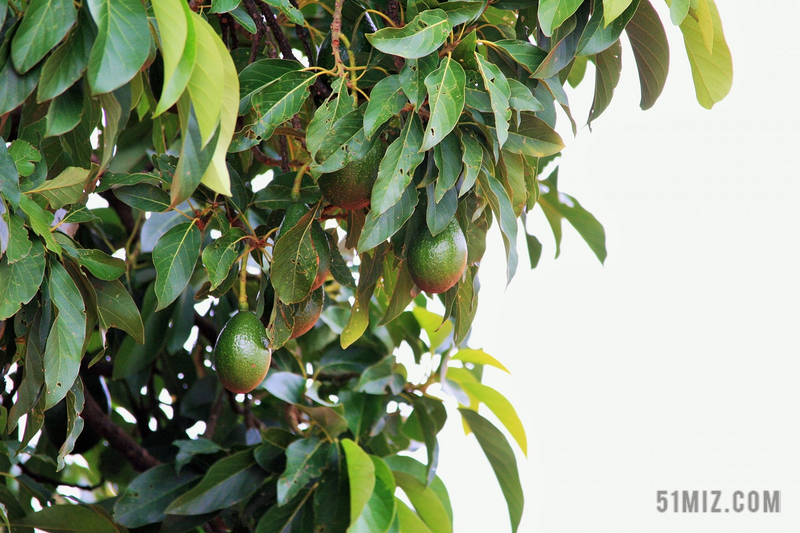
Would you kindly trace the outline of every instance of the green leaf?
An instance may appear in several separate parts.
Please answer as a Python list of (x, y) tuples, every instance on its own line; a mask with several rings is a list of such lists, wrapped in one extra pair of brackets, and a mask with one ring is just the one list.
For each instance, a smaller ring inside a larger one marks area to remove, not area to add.
[(547, 56), (548, 55), (546, 51), (526, 41), (508, 40), (501, 40), (494, 43), (495, 46), (501, 48), (507, 53), (518, 63), (524, 66), (528, 71), (532, 73), (536, 71)]
[(524, 504), (524, 496), (520, 481), (516, 459), (513, 452), (504, 435), (491, 423), (477, 413), (468, 409), (460, 408), (459, 411), (472, 430), (491, 465), (499, 482), (507, 503), (513, 532), (517, 532), (522, 515)]
[(41, 155), (39, 151), (28, 142), (22, 139), (16, 139), (8, 148), (8, 152), (11, 156), (16, 164), (17, 170), (20, 176), (30, 176), (34, 171), (35, 167), (34, 163), (41, 161)]
[(6, 252), (6, 256), (8, 263), (14, 263), (26, 257), (32, 248), (32, 244), (29, 238), (27, 230), (25, 229), (21, 218), (6, 212), (3, 217), (8, 217), (7, 223), (8, 227), (8, 242)]
[(438, 7), (446, 13), (450, 22), (453, 27), (457, 26), (461, 24), (466, 24), (477, 20), (486, 8), (487, 2), (483, 1), (466, 1), (452, 0), (445, 3), (441, 3)]
[(37, 94), (37, 102), (44, 102), (60, 95), (78, 81), (87, 67), (93, 43), (97, 34), (96, 27), (86, 12), (82, 9), (79, 14), (77, 26), (64, 43), (58, 46), (47, 58), (42, 67)]
[(395, 500), (397, 508), (397, 518), (399, 522), (399, 527), (400, 533), (433, 533), (419, 515), (400, 499), (395, 496)]
[[(487, 406), (495, 415), (506, 428), (518, 444), (525, 455), (527, 456), (527, 439), (525, 431), (521, 421), (512, 404), (500, 393), (496, 390), (480, 383), (459, 383), (463, 390)], [(477, 410), (477, 405), (474, 410)]]
[(102, 94), (99, 97), (105, 120), (101, 136), (103, 149), (99, 172), (103, 172), (107, 167), (116, 149), (117, 140), (121, 131), (125, 129), (130, 114), (132, 94), (130, 85), (125, 85), (111, 92)]
[(355, 524), (371, 497), (376, 484), (375, 465), (368, 454), (357, 444), (349, 439), (343, 439), (340, 443), (345, 453), (350, 491), (350, 518), (351, 524)]
[[(374, 489), (371, 489), (371, 495), (358, 519), (348, 528), (348, 533), (384, 533), (389, 532), (396, 515), (396, 507), (394, 494), (396, 486), (392, 472), (381, 458), (373, 456), (368, 456), (374, 467)], [(349, 468), (349, 456), (348, 458), (348, 470)]]
[[(176, 440), (171, 443), (179, 449), (175, 457), (175, 466), (173, 470), (173, 475), (182, 471), (184, 466), (190, 463), (193, 457), (197, 455), (202, 455), (215, 454), (221, 451), (226, 451), (214, 442), (202, 437), (191, 440)], [(256, 461), (259, 462), (257, 450), (254, 454)]]
[(603, 0), (602, 5), (604, 13), (604, 19), (606, 28), (614, 21), (629, 7), (633, 0)]
[[(372, 191), (370, 216), (380, 215), (399, 202), (404, 195), (404, 192), (411, 183), (414, 175), (414, 171), (424, 158), (424, 153), (420, 153), (422, 142), (422, 130), (421, 123), (416, 113), (405, 125), (398, 138), (390, 144), (380, 165), (378, 175)], [(366, 232), (362, 232), (362, 239), (365, 239)], [(360, 246), (360, 251), (364, 251)]]
[(52, 101), (48, 110), (46, 118), (47, 126), (44, 137), (59, 136), (73, 129), (80, 123), (83, 112), (83, 89), (77, 86), (73, 86)]
[(366, 140), (364, 128), (364, 111), (362, 107), (346, 114), (335, 122), (316, 152), (316, 161), (321, 164), (312, 164), (312, 170), (318, 173), (327, 173), (334, 172), (343, 168), (352, 160), (362, 160), (378, 140), (374, 139), (371, 143)]
[(392, 206), (382, 213), (378, 213), (374, 208), (367, 214), (361, 234), (358, 241), (358, 251), (365, 252), (371, 250), (394, 235), (412, 216), (418, 201), (418, 192), (412, 181), (403, 191), (399, 200)]
[(67, 421), (66, 430), (66, 439), (59, 449), (57, 456), (57, 466), (56, 471), (62, 471), (66, 465), (63, 458), (73, 451), (76, 441), (83, 430), (84, 420), (79, 416), (84, 407), (84, 395), (83, 384), (80, 378), (77, 378), (65, 397)]
[(11, 518), (10, 522), (14, 529), (25, 527), (35, 528), (52, 533), (119, 533), (119, 528), (106, 516), (96, 512), (85, 506), (63, 504), (50, 506), (21, 518)]
[(302, 509), (312, 491), (301, 491), (293, 500), (282, 506), (274, 505), (260, 518), (256, 527), (255, 533), (283, 533), (289, 527), (293, 520)]
[(197, 51), (197, 35), (194, 19), (191, 15), (188, 3), (177, 0), (154, 0), (152, 5), (160, 31), (160, 46), (162, 51), (163, 65), (163, 85), (160, 99), (153, 113), (154, 117), (161, 114), (176, 103), (188, 84), (196, 63)]
[(281, 301), (288, 304), (300, 302), (306, 298), (311, 291), (311, 287), (318, 271), (318, 255), (314, 248), (311, 232), (316, 210), (312, 209), (301, 218), (295, 226), (286, 231), (282, 232), (274, 246), (271, 279), (273, 286), (278, 297)]
[(187, 83), (187, 87), (196, 116), (202, 142), (202, 147), (206, 145), (213, 136), (219, 122), (223, 97), (223, 82), (225, 74), (222, 67), (222, 58), (216, 45), (217, 35), (204, 19), (195, 13), (191, 13), (196, 33), (196, 44), (197, 48), (195, 66)]
[(144, 211), (153, 212), (163, 212), (170, 208), (170, 198), (169, 194), (160, 188), (148, 183), (139, 183), (134, 185), (120, 187), (113, 190), (114, 195), (121, 201), (130, 206)]
[(171, 303), (182, 293), (189, 281), (200, 253), (201, 233), (193, 221), (179, 224), (169, 229), (157, 242), (152, 253), (153, 261), (156, 271), (155, 291), (159, 304), (156, 310), (161, 310)]
[(511, 373), (506, 367), (495, 358), (481, 349), (475, 349), (463, 348), (450, 358), (453, 360), (458, 360), (467, 363), (492, 366), (508, 373)]
[[(530, 89), (525, 85), (517, 80), (512, 78), (507, 80), (509, 85), (510, 92), (509, 103), (510, 107), (518, 111), (527, 111), (536, 112), (544, 109), (542, 105), (533, 95)], [(516, 119), (519, 123), (520, 118)]]
[(217, 47), (221, 62), (223, 77), (222, 107), (220, 113), (220, 119), (219, 132), (211, 162), (202, 178), (201, 182), (215, 192), (228, 196), (232, 196), (230, 176), (226, 162), (227, 152), (233, 138), (237, 117), (239, 87), (236, 69), (230, 54), (220, 38), (211, 30), (213, 41)]
[(705, 109), (710, 109), (728, 94), (732, 85), (733, 77), (733, 68), (731, 54), (724, 36), (720, 15), (714, 0), (706, 0), (713, 26), (713, 48), (710, 52), (704, 39), (709, 32), (704, 32), (700, 23), (690, 16), (686, 17), (680, 25), (688, 57), (691, 65), (697, 100)]
[(464, 179), (462, 183), (459, 196), (464, 196), (472, 187), (476, 181), (482, 164), (483, 152), (480, 142), (471, 131), (462, 130), (459, 132), (462, 148), (462, 160), (464, 164)]
[(560, 252), (561, 219), (565, 218), (574, 227), (603, 264), (607, 254), (605, 243), (605, 232), (601, 223), (589, 212), (584, 209), (575, 198), (557, 191), (557, 169), (549, 178), (541, 183), (549, 188), (548, 192), (540, 195), (539, 202), (551, 226), (556, 237), (557, 252), (556, 258)]
[(164, 521), (167, 517), (165, 510), (172, 501), (187, 491), (193, 483), (201, 477), (197, 472), (187, 469), (176, 475), (176, 468), (171, 464), (164, 464), (151, 469), (141, 474), (132, 481), (124, 492), (114, 505), (114, 521), (126, 527), (133, 528)]
[(447, 191), (451, 190), (455, 185), (463, 169), (462, 152), (458, 137), (456, 133), (451, 133), (443, 139), (441, 143), (434, 148), (434, 158), (436, 166), (439, 171), (439, 175), (436, 181), (434, 198), (437, 203), (441, 201)]
[(406, 60), (399, 74), (400, 81), (402, 89), (411, 104), (417, 108), (424, 102), (427, 92), (424, 81), (428, 75), (437, 68), (439, 61), (438, 54), (434, 53), (421, 58)]
[(23, 195), (20, 201), (20, 207), (28, 217), (31, 229), (45, 241), (45, 246), (53, 252), (59, 255), (61, 254), (61, 247), (55, 240), (50, 230), (54, 218), (53, 214), (45, 210), (27, 196)]
[[(483, 171), (478, 175), (478, 182), (481, 188), (481, 194), (488, 202), (494, 214), (499, 219), (501, 231), (506, 251), (507, 265), (507, 280), (509, 283), (515, 274), (518, 262), (518, 255), (516, 247), (517, 235), (517, 219), (507, 194), (501, 183), (492, 175)], [(512, 141), (510, 135), (508, 145)]]
[(38, 81), (40, 68), (37, 66), (23, 75), (19, 75), (14, 68), (10, 59), (8, 59), (0, 72), (0, 115), (4, 115), (20, 106), (25, 100), (35, 89)]
[(596, 55), (594, 61), (596, 68), (596, 73), (594, 97), (591, 109), (587, 123), (590, 123), (598, 117), (608, 106), (613, 96), (613, 92), (619, 82), (622, 66), (621, 58), (622, 54), (621, 44), (617, 40), (612, 46)]
[(19, 173), (14, 158), (9, 152), (5, 141), (0, 136), (0, 194), (8, 200), (15, 209), (19, 204), (21, 193), (19, 185)]
[(308, 89), (314, 82), (315, 76), (308, 72), (296, 72), (292, 71), (285, 74), (269, 86), (269, 89), (253, 95), (250, 100), (255, 112), (259, 117), (257, 122), (252, 127), (252, 131), (257, 137), (265, 139), (271, 137), (276, 127), (298, 113), (308, 96)]
[(64, 398), (78, 375), (82, 356), (86, 325), (86, 311), (82, 296), (75, 283), (58, 260), (50, 260), (49, 265), (50, 273), (48, 286), (51, 299), (58, 312), (47, 339), (45, 351), (43, 356), (46, 390), (46, 409), (53, 407)]
[(83, 193), (84, 187), (91, 172), (90, 170), (77, 167), (68, 167), (63, 171), (54, 179), (45, 181), (42, 185), (28, 192), (28, 194), (38, 193), (45, 197), (52, 208), (58, 209), (66, 205), (72, 204), (78, 201)]
[(498, 144), (502, 148), (508, 137), (508, 124), (511, 117), (511, 112), (509, 108), (510, 88), (509, 84), (505, 76), (497, 66), (484, 59), (482, 55), (476, 53), (476, 57), (483, 80), (490, 97), (492, 110), (494, 115)]
[(322, 105), (318, 107), (307, 128), (306, 135), (306, 144), (312, 160), (316, 161), (317, 153), (327, 141), (333, 136), (340, 137), (334, 126), (338, 124), (343, 126), (343, 123), (338, 123), (339, 119), (343, 117), (355, 109), (355, 103), (352, 97), (348, 94), (344, 77), (339, 77), (331, 85), (331, 95)]
[(240, 5), (241, 0), (212, 0), (211, 4), (211, 8), (208, 13), (213, 13), (218, 14), (227, 13), (231, 11)]
[(653, 106), (663, 90), (666, 82), (669, 66), (669, 50), (667, 38), (662, 24), (655, 10), (649, 0), (641, 0), (634, 16), (625, 28), (631, 43), (638, 70), (641, 88), (641, 96), (640, 107), (645, 110)]
[(97, 301), (97, 308), (100, 327), (105, 330), (113, 327), (126, 331), (138, 344), (144, 344), (145, 340), (143, 323), (138, 309), (130, 294), (118, 280), (106, 281), (93, 279), (92, 283)]
[(294, 442), (286, 448), (286, 469), (277, 482), (277, 501), (279, 507), (288, 503), (312, 480), (319, 477), (327, 464), (330, 443), (323, 441), (316, 437), (309, 437)]
[(100, 279), (108, 281), (115, 280), (127, 271), (127, 266), (125, 261), (108, 255), (97, 249), (79, 249), (77, 258), (80, 264), (89, 270), (95, 276)]
[(43, 59), (46, 54), (62, 40), (77, 20), (77, 12), (72, 0), (31, 0), (11, 42), (11, 56), (15, 68), (19, 74), (24, 74)]
[(303, 26), (305, 22), (302, 12), (291, 4), (289, 0), (264, 0), (265, 3), (274, 7), (284, 14), (291, 23), (298, 25)]
[(251, 496), (256, 492), (267, 477), (266, 473), (259, 467), (254, 458), (252, 448), (219, 460), (213, 464), (199, 484), (173, 501), (167, 508), (165, 513), (171, 515), (196, 515), (208, 513), (233, 506)]
[(639, 0), (627, 0), (628, 4), (623, 12), (617, 15), (610, 24), (604, 22), (604, 17), (603, 6), (598, 4), (599, 9), (595, 10), (582, 34), (578, 45), (577, 54), (586, 56), (600, 53), (608, 48), (618, 41), (623, 30), (637, 11)]
[(288, 403), (295, 404), (299, 404), (303, 401), (303, 397), (306, 390), (306, 382), (303, 377), (292, 372), (280, 371), (270, 372), (264, 384), (264, 388), (274, 396)]
[(219, 286), (227, 277), (231, 268), (238, 257), (242, 247), (241, 240), (245, 235), (244, 230), (236, 227), (232, 227), (219, 238), (205, 248), (202, 254), (203, 263), (208, 273), (212, 290)]
[(410, 59), (420, 58), (432, 53), (443, 45), (452, 30), (452, 26), (445, 12), (440, 9), (431, 9), (418, 14), (413, 20), (401, 28), (385, 28), (371, 34), (367, 34), (367, 40), (377, 49), (384, 53)]
[[(266, 90), (267, 87), (278, 79), (284, 74), (302, 69), (302, 64), (295, 60), (279, 59), (273, 59), (269, 58), (256, 61), (246, 66), (239, 75), (240, 91), (240, 100), (238, 113), (242, 115), (251, 109), (251, 105), (250, 100), (252, 96)], [(342, 103), (335, 99), (332, 103), (337, 104)]]
[(194, 193), (211, 161), (218, 143), (219, 128), (215, 129), (211, 140), (204, 146), (203, 140), (195, 107), (189, 103), (189, 99), (185, 97), (179, 101), (178, 107), (182, 126), (182, 141), (181, 152), (177, 166), (175, 170), (170, 188), (170, 207), (176, 206), (187, 200)]
[(538, 20), (543, 33), (548, 37), (552, 36), (554, 31), (562, 25), (569, 17), (575, 13), (578, 8), (582, 3), (582, 0), (540, 0), (538, 8)]
[(442, 316), (421, 307), (415, 307), (411, 310), (420, 326), (424, 329), (428, 336), (430, 343), (430, 349), (432, 353), (443, 344), (448, 338), (452, 332), (453, 328), (452, 322), (444, 320)]
[(22, 258), (10, 265), (8, 254), (0, 260), (0, 292), (3, 296), (0, 300), (0, 320), (5, 320), (17, 313), (21, 305), (29, 302), (36, 295), (43, 279), (45, 268), (45, 251), (39, 240), (34, 240), (30, 252)]
[(464, 70), (458, 62), (449, 57), (444, 57), (441, 62), (439, 68), (430, 73), (425, 79), (425, 83), (429, 97), (430, 117), (427, 124), (420, 150), (425, 151), (433, 147), (437, 144), (454, 129), (464, 108), (466, 77)]
[(453, 533), (453, 513), (448, 493), (440, 478), (435, 477), (431, 483), (426, 485), (426, 466), (409, 457), (401, 456), (390, 456), (383, 459), (393, 472), (397, 485), (403, 490), (421, 518), (429, 529), (434, 533)]
[(672, 23), (677, 26), (681, 24), (689, 13), (690, 4), (690, 0), (672, 0), (667, 2), (670, 6), (670, 14)]
[(92, 47), (88, 64), (88, 79), (93, 95), (110, 92), (129, 82), (140, 69), (146, 60), (150, 49), (151, 36), (144, 6), (137, 0), (87, 0), (87, 4), (98, 29), (98, 35)]
[(395, 116), (400, 112), (408, 101), (408, 99), (403, 92), (402, 84), (399, 75), (393, 75), (382, 79), (374, 86), (371, 92), (370, 100), (364, 113), (363, 122), (364, 132), (366, 139), (370, 139), (386, 121)]
[[(385, 248), (381, 247), (371, 253), (360, 253), (359, 282), (350, 316), (342, 331), (340, 341), (342, 348), (346, 348), (360, 338), (369, 324), (369, 312), (370, 300), (382, 272), (383, 255)], [(362, 380), (352, 389), (358, 391)], [(368, 372), (361, 375), (363, 379)]]
[(535, 157), (544, 157), (558, 153), (564, 148), (564, 144), (558, 133), (543, 121), (531, 113), (522, 112), (520, 121), (511, 129), (507, 142), (502, 148), (510, 152)]

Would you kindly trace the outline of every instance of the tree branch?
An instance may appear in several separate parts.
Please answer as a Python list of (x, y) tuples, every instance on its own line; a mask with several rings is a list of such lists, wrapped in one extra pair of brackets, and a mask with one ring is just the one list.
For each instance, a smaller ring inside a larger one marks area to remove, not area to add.
[(80, 489), (86, 491), (92, 491), (102, 486), (105, 482), (103, 477), (97, 484), (89, 486), (62, 481), (34, 472), (27, 467), (25, 463), (20, 463), (17, 464), (25, 475), (37, 482), (57, 486), (66, 486)]
[(262, 2), (258, 2), (258, 6), (263, 14), (269, 28), (275, 39), (284, 59), (294, 59), (291, 47), (287, 38), (281, 29), (270, 6)]
[(150, 453), (112, 421), (102, 410), (95, 400), (90, 394), (86, 394), (83, 412), (81, 414), (87, 425), (99, 435), (108, 441), (110, 445), (123, 455), (137, 471), (142, 472), (162, 463), (152, 457)]
[(266, 37), (269, 31), (262, 16), (259, 12), (255, 4), (254, 0), (245, 0), (244, 5), (247, 12), (254, 21), (256, 26), (256, 33), (253, 38), (250, 52), (249, 63), (253, 63), (254, 62), (258, 52), (261, 40)]

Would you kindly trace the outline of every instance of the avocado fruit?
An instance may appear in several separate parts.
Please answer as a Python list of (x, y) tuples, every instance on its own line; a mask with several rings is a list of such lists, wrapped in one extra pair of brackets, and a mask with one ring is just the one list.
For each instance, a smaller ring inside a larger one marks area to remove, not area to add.
[(232, 392), (244, 394), (249, 392), (256, 388), (265, 378), (271, 362), (271, 351), (265, 329), (260, 320), (255, 314), (249, 311), (242, 311), (230, 318), (223, 328), (218, 337), (214, 350), (214, 365), (218, 376), (224, 387)]
[(325, 199), (332, 204), (343, 209), (354, 210), (367, 207), (370, 203), (372, 189), (377, 177), (380, 163), (386, 150), (385, 142), (378, 140), (362, 159), (352, 161), (340, 170), (320, 176), (317, 183)]
[(296, 338), (311, 330), (318, 320), (323, 308), (324, 300), (324, 289), (320, 287), (311, 292), (305, 299), (300, 302), (289, 305), (291, 314), (293, 318), (293, 324), (290, 339)]
[[(330, 244), (324, 231), (319, 223), (316, 220), (312, 222), (311, 233), (313, 246), (318, 256), (318, 263), (317, 274), (310, 289), (315, 290), (321, 286), (327, 278), (330, 272), (331, 256)], [(278, 235), (278, 239), (284, 232), (295, 226), (302, 217), (309, 211), (309, 207), (302, 203), (297, 202), (290, 205), (287, 209)]]
[[(46, 435), (50, 442), (56, 449), (60, 449), (66, 440), (68, 419), (66, 398), (57, 404), (46, 412), (44, 424)], [(84, 394), (90, 394), (105, 414), (111, 415), (111, 399), (103, 378), (94, 374), (86, 373), (81, 376), (84, 386)], [(83, 454), (96, 446), (101, 439), (99, 435), (85, 424), (73, 447), (72, 454)]]
[(411, 242), (407, 255), (409, 272), (416, 285), (422, 290), (429, 293), (440, 293), (447, 290), (457, 283), (464, 273), (467, 263), (467, 256), (468, 250), (465, 236), (457, 220), (454, 218), (443, 231), (433, 236), (426, 225)]

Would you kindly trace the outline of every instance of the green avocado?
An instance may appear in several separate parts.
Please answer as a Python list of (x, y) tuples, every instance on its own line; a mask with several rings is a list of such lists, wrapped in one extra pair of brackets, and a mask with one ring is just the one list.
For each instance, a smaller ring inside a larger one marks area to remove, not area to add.
[[(45, 413), (44, 425), (46, 434), (52, 445), (58, 450), (66, 440), (68, 420), (66, 398)], [(84, 386), (84, 394), (90, 393), (106, 415), (111, 415), (111, 399), (103, 378), (94, 374), (86, 373), (81, 376)], [(83, 454), (95, 446), (100, 440), (100, 436), (89, 427), (85, 425), (76, 441), (71, 454)]]
[[(310, 289), (314, 290), (321, 286), (327, 278), (330, 272), (331, 255), (330, 244), (319, 222), (312, 222), (311, 234), (314, 247), (318, 255), (318, 265), (316, 277)], [(295, 226), (302, 217), (309, 211), (309, 207), (302, 203), (292, 203), (287, 210), (279, 232), (278, 237), (285, 231)]]
[(235, 393), (246, 393), (252, 391), (264, 380), (271, 362), (271, 352), (265, 329), (258, 317), (252, 312), (247, 311), (238, 313), (228, 320), (219, 335), (214, 350), (214, 364), (218, 377), (225, 388)]
[(414, 282), (420, 289), (429, 293), (442, 293), (457, 283), (464, 273), (467, 262), (467, 246), (465, 236), (455, 217), (443, 231), (434, 236), (430, 232), (427, 226), (417, 235), (410, 245), (407, 256), (409, 271)]
[(322, 311), (324, 300), (324, 289), (320, 287), (310, 293), (307, 298), (300, 302), (289, 305), (293, 319), (293, 324), (291, 338), (295, 338), (300, 336), (309, 331), (316, 323)]
[(325, 199), (332, 204), (343, 209), (355, 210), (363, 208), (369, 205), (373, 186), (377, 177), (380, 163), (386, 150), (385, 143), (378, 141), (363, 159), (352, 161), (340, 170), (320, 176), (317, 183)]

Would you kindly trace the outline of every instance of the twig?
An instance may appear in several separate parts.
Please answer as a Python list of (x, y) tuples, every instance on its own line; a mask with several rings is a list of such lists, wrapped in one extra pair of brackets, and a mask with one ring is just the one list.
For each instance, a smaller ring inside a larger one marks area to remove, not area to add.
[(43, 483), (55, 486), (66, 486), (80, 489), (86, 491), (92, 491), (102, 486), (106, 482), (103, 476), (97, 484), (89, 486), (58, 480), (45, 475), (34, 472), (27, 467), (25, 463), (18, 463), (17, 466), (19, 466), (23, 473), (38, 483)]
[(92, 396), (88, 393), (85, 397), (84, 409), (82, 415), (87, 425), (103, 438), (107, 440), (112, 447), (122, 454), (137, 471), (142, 472), (162, 463), (151, 456), (149, 452), (118, 426), (105, 414)]
[(332, 49), (335, 60), (335, 71), (341, 75), (344, 75), (344, 69), (339, 48), (340, 46), (340, 42), (342, 19), (342, 11), (344, 0), (335, 0), (334, 13), (331, 25), (331, 41)]
[(288, 148), (288, 142), (286, 136), (280, 136), (278, 139), (279, 153), (281, 157), (281, 168), (284, 173), (290, 171), (289, 157)]
[(258, 53), (261, 40), (266, 37), (269, 31), (262, 16), (259, 12), (255, 4), (255, 0), (245, 0), (244, 5), (247, 12), (254, 21), (256, 26), (256, 33), (253, 37), (251, 46), (251, 50), (249, 59), (249, 63), (253, 63)]
[(401, 22), (400, 17), (400, 11), (399, 4), (398, 0), (388, 0), (386, 15), (391, 19), (395, 26), (395, 27), (399, 27)]
[(277, 42), (279, 48), (284, 59), (294, 59), (291, 47), (287, 38), (281, 29), (274, 14), (269, 5), (259, 1), (258, 6), (260, 10), (261, 10), (272, 33)]
[[(316, 65), (313, 49), (309, 41), (309, 34), (304, 26), (297, 24), (295, 26), (295, 31), (298, 38), (301, 42), (305, 53), (308, 58), (310, 66)], [(296, 9), (300, 9), (296, 0), (290, 0), (290, 2)]]
[(222, 389), (218, 394), (212, 407), (206, 424), (206, 429), (203, 434), (203, 438), (211, 439), (216, 429), (217, 424), (221, 415), (224, 404), (225, 389)]

